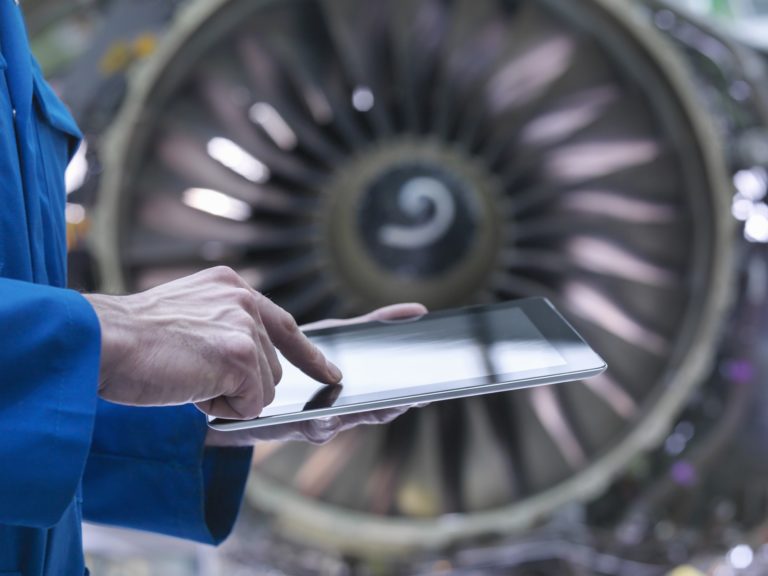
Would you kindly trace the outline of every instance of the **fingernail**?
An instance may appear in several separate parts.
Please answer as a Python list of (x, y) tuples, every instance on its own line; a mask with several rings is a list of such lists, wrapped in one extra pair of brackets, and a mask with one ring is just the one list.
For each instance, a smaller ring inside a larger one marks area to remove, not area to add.
[(334, 364), (328, 360), (326, 360), (326, 363), (329, 374), (330, 374), (335, 382), (341, 381), (343, 375), (340, 369)]

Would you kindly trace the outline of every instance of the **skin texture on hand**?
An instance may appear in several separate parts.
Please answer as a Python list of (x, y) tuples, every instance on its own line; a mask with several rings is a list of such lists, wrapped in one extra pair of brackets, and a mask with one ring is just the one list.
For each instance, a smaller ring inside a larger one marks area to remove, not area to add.
[[(341, 432), (360, 425), (388, 423), (407, 411), (409, 407), (394, 408), (304, 421), (229, 432), (225, 432), (209, 429), (206, 439), (206, 446), (250, 446), (262, 441), (306, 441), (319, 444), (328, 442)], [(423, 305), (414, 303), (405, 303), (380, 308), (362, 316), (346, 320), (325, 320), (303, 326), (303, 330), (341, 326), (379, 320), (388, 321), (425, 315), (428, 311)]]
[(230, 268), (216, 267), (130, 296), (86, 295), (101, 322), (102, 350), (99, 393), (102, 398), (117, 403), (148, 406), (194, 403), (205, 413), (222, 418), (254, 418), (274, 399), (275, 387), (283, 374), (274, 348), (279, 349), (286, 358), (310, 376), (323, 383), (332, 384), (341, 381), (341, 374), (303, 334), (290, 314), (253, 289)]

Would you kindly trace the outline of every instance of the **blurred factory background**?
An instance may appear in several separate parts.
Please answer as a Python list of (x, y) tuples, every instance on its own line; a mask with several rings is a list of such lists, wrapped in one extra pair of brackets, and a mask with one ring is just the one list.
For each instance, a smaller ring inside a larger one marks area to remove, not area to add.
[(768, 575), (768, 243), (768, 1), (745, 0), (23, 0), (33, 45), (46, 74), (73, 111), (87, 136), (67, 175), (71, 284), (78, 288), (116, 292), (141, 290), (212, 265), (227, 264), (303, 321), (351, 315), (388, 302), (419, 300), (435, 308), (537, 295), (550, 297), (608, 362), (609, 372), (591, 381), (434, 405), (408, 413), (391, 425), (348, 433), (323, 446), (266, 444), (257, 448), (242, 516), (230, 541), (216, 550), (144, 534), (88, 526), (85, 543), (94, 575), (330, 575), (701, 576)]

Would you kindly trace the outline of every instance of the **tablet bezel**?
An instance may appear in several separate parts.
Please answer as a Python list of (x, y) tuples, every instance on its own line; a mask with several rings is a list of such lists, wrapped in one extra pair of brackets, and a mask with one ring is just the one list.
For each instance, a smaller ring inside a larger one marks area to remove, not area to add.
[[(395, 390), (390, 398), (381, 399), (378, 392), (359, 395), (348, 399), (344, 404), (306, 410), (294, 411), (247, 420), (233, 420), (209, 417), (209, 426), (217, 430), (230, 431), (253, 428), (354, 413), (514, 390), (535, 386), (559, 383), (587, 378), (598, 374), (605, 370), (606, 364), (585, 342), (576, 331), (545, 298), (528, 298), (487, 305), (474, 306), (433, 312), (417, 319), (383, 322), (378, 321), (312, 330), (305, 332), (310, 338), (341, 334), (349, 334), (383, 324), (392, 326), (405, 322), (420, 322), (514, 308), (521, 309), (546, 340), (565, 360), (565, 364), (513, 373), (499, 374), (455, 381), (446, 381)], [(368, 398), (375, 394), (377, 399)]]

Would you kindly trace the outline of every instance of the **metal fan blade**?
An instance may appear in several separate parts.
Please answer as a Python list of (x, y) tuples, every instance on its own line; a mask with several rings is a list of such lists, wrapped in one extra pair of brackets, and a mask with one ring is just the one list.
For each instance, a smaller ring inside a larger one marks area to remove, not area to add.
[(466, 441), (469, 447), (466, 452), (462, 481), (464, 499), (469, 510), (487, 510), (500, 505), (514, 496), (516, 488), (510, 475), (509, 461), (506, 455), (506, 444), (500, 444), (486, 412), (484, 403), (480, 400), (473, 399), (465, 403), (468, 423)]
[(445, 499), (442, 509), (444, 513), (461, 512), (466, 510), (462, 481), (463, 458), (466, 452), (468, 439), (466, 437), (466, 418), (462, 403), (457, 401), (449, 401), (441, 405), (438, 417), (441, 441), (439, 445), (441, 468), (443, 483), (443, 495)]
[[(327, 178), (324, 170), (309, 163), (306, 159), (293, 154), (289, 154), (275, 146), (264, 136), (257, 132), (248, 116), (247, 103), (240, 102), (237, 106), (229, 96), (235, 89), (237, 94), (242, 93), (228, 82), (209, 71), (204, 70), (199, 72), (200, 93), (210, 113), (221, 125), (236, 143), (262, 162), (274, 173), (278, 174), (290, 182), (295, 182), (306, 188), (314, 189)], [(182, 122), (186, 123), (184, 117), (178, 114)]]
[(431, 114), (430, 98), (423, 98), (423, 94), (428, 93), (439, 69), (437, 60), (439, 52), (449, 24), (449, 13), (447, 7), (439, 0), (427, 0), (417, 3), (406, 0), (400, 0), (392, 12), (392, 28), (393, 48), (396, 72), (395, 80), (399, 86), (404, 114), (406, 131), (415, 134), (423, 133), (427, 128)]
[(323, 132), (317, 129), (310, 116), (306, 116), (290, 103), (296, 98), (290, 98), (288, 93), (289, 85), (282, 72), (274, 63), (274, 55), (252, 35), (240, 37), (238, 44), (238, 54), (250, 81), (250, 86), (254, 96), (254, 104), (261, 103), (269, 104), (284, 120), (285, 124), (290, 127), (297, 139), (298, 143), (327, 166), (334, 166), (343, 158), (343, 154)]
[(571, 190), (560, 198), (560, 207), (570, 212), (576, 212), (633, 224), (672, 224), (678, 215), (678, 209), (672, 204), (632, 197), (618, 191), (598, 190)]
[(564, 459), (572, 469), (578, 469), (586, 464), (586, 455), (569, 422), (564, 413), (554, 388), (550, 386), (542, 386), (533, 389), (527, 396), (535, 413), (554, 442)]
[[(178, 178), (187, 182), (192, 186), (214, 189), (245, 202), (256, 211), (263, 211), (291, 216), (305, 217), (313, 213), (317, 206), (317, 200), (300, 195), (286, 189), (250, 181), (236, 171), (228, 168), (212, 156), (202, 144), (207, 144), (210, 150), (211, 145), (221, 141), (233, 148), (233, 143), (218, 136), (204, 143), (197, 138), (176, 133), (163, 135), (158, 145), (158, 156), (168, 168), (175, 172)], [(242, 165), (234, 167), (243, 172), (243, 166), (247, 168), (252, 166), (243, 160), (251, 160), (256, 168), (254, 179), (259, 179), (261, 163), (234, 147), (235, 159)], [(238, 153), (245, 158), (240, 158)]]
[(638, 408), (636, 401), (609, 375), (605, 373), (583, 382), (583, 385), (599, 397), (618, 415), (627, 421), (632, 418), (637, 414)]
[(316, 231), (302, 227), (291, 229), (266, 227), (258, 229), (246, 223), (220, 217), (184, 204), (180, 198), (170, 195), (157, 195), (147, 200), (139, 216), (139, 220), (147, 229), (172, 234), (192, 240), (204, 240), (249, 247), (257, 249), (271, 249), (309, 245), (316, 235)]
[[(377, 95), (384, 96), (383, 82), (375, 76), (370, 66), (376, 63), (376, 58), (371, 61), (371, 55), (366, 53), (367, 39), (363, 40), (362, 34), (373, 32), (369, 40), (380, 50), (384, 48), (383, 30), (378, 26), (377, 11), (383, 9), (384, 3), (377, 3), (372, 6), (349, 0), (321, 0), (320, 5), (323, 11), (325, 25), (335, 45), (337, 54), (344, 67), (350, 85), (365, 92), (367, 103), (359, 108), (362, 112), (369, 112), (372, 125), (379, 136), (386, 136), (393, 132), (391, 117), (387, 114), (386, 105), (376, 104), (375, 99)], [(358, 26), (352, 29), (344, 23), (350, 19), (356, 21)]]
[(434, 448), (442, 443), (436, 407), (418, 408), (418, 428), (414, 434), (413, 445), (403, 466), (397, 497), (397, 508), (400, 513), (410, 517), (428, 518), (438, 516), (442, 511), (442, 505), (444, 501), (442, 468), (439, 451)]
[[(297, 17), (281, 19), (278, 24), (266, 31), (273, 50), (279, 57), (315, 123), (334, 130), (349, 151), (353, 151), (365, 145), (370, 139), (356, 115), (351, 98), (354, 92), (354, 86), (349, 86), (336, 60), (332, 41), (324, 27), (316, 27), (315, 23), (322, 20), (323, 15), (318, 5), (313, 3), (307, 6)], [(289, 41), (290, 37), (301, 38), (301, 41)]]
[(564, 287), (563, 297), (570, 311), (620, 338), (654, 354), (663, 355), (669, 346), (668, 340), (662, 335), (643, 325), (620, 308), (609, 297), (597, 290), (582, 283), (570, 282)]
[(313, 317), (311, 312), (321, 306), (329, 307), (333, 305), (332, 301), (336, 299), (332, 285), (326, 278), (318, 274), (311, 278), (303, 280), (300, 284), (295, 283), (290, 290), (284, 288), (278, 293), (270, 293), (271, 298), (282, 307), (290, 310), (299, 322), (307, 321)]
[(412, 440), (418, 429), (418, 421), (415, 412), (407, 412), (388, 428), (385, 434), (379, 460), (372, 470), (366, 487), (369, 495), (369, 509), (372, 513), (382, 515), (392, 513), (397, 499), (400, 480), (404, 466), (414, 448)]
[(568, 139), (594, 123), (604, 115), (606, 107), (617, 102), (620, 96), (617, 88), (613, 86), (601, 86), (570, 95), (555, 103), (550, 108), (528, 121), (521, 129), (519, 145), (522, 150), (538, 149), (549, 146), (553, 146)]
[(562, 274), (586, 272), (613, 277), (658, 287), (675, 286), (680, 285), (680, 279), (674, 270), (652, 262), (635, 254), (625, 247), (601, 238), (585, 236), (570, 236), (564, 240), (558, 250), (529, 248), (515, 248), (504, 251), (502, 258), (505, 267), (512, 269), (538, 269)]

